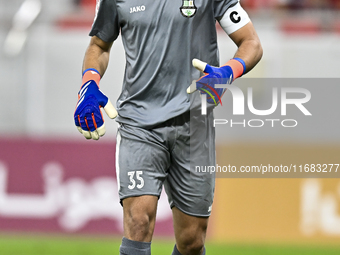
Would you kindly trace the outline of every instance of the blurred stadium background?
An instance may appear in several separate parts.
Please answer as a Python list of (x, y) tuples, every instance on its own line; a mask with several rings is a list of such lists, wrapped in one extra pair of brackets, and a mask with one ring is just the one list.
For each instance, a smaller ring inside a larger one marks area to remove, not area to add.
[[(0, 243), (0, 254), (117, 254), (122, 230), (122, 214), (116, 191), (114, 163), (116, 125), (114, 121), (106, 121), (107, 133), (101, 141), (85, 141), (73, 125), (73, 113), (81, 80), (81, 66), (84, 53), (89, 41), (88, 33), (94, 17), (95, 0), (0, 0)], [(214, 205), (208, 233), (207, 249), (210, 254), (340, 254), (340, 179), (266, 178), (218, 178)], [(321, 87), (325, 80), (339, 81), (340, 51), (340, 0), (240, 0), (248, 12), (258, 32), (264, 48), (264, 56), (260, 63), (246, 78), (318, 78)], [(292, 132), (283, 136), (278, 133), (268, 135), (265, 128), (254, 135), (249, 129), (243, 132), (218, 132), (217, 147), (218, 165), (250, 165), (264, 162), (277, 165), (293, 163), (293, 159), (307, 163), (339, 163), (340, 145), (338, 108), (329, 109), (329, 117), (336, 120), (316, 127), (310, 126), (302, 132)], [(109, 68), (101, 83), (101, 87), (113, 102), (119, 96), (124, 70), (124, 55), (122, 43), (119, 38), (113, 46)], [(170, 254), (173, 244), (171, 213), (164, 193), (159, 204), (153, 254)], [(232, 57), (237, 48), (219, 28), (219, 44), (222, 64)], [(340, 89), (335, 86), (330, 88), (333, 94), (340, 95)], [(88, 154), (94, 148), (98, 155)], [(317, 103), (323, 104), (326, 100)]]

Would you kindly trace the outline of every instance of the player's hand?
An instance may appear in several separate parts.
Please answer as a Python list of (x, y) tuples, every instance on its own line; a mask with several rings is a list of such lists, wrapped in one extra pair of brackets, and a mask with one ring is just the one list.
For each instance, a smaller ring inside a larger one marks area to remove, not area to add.
[(190, 85), (187, 90), (187, 93), (192, 93), (199, 89), (201, 94), (207, 94), (207, 102), (216, 105), (220, 102), (222, 106), (221, 98), (227, 89), (223, 88), (216, 88), (216, 84), (230, 84), (237, 78), (243, 75), (246, 71), (246, 67), (245, 63), (242, 59), (237, 57), (230, 60), (222, 67), (213, 67), (202, 61), (197, 59), (193, 59), (192, 63), (194, 67), (205, 74), (198, 80)]
[(78, 93), (78, 100), (75, 111), (74, 116), (75, 124), (80, 133), (84, 135), (86, 139), (91, 139), (97, 140), (106, 133), (103, 116), (99, 107), (103, 107), (105, 112), (111, 119), (115, 118), (118, 114), (116, 110), (106, 95), (101, 92), (97, 84), (93, 79), (84, 83)]
[(232, 68), (228, 65), (220, 67), (213, 67), (202, 61), (197, 59), (193, 59), (192, 63), (194, 67), (206, 75), (203, 76), (195, 82), (190, 85), (187, 90), (187, 93), (192, 93), (197, 90), (199, 90), (201, 94), (207, 94), (207, 102), (216, 105), (221, 102), (221, 98), (226, 90), (225, 88), (216, 88), (215, 85), (218, 84), (231, 84), (234, 79), (234, 74)]

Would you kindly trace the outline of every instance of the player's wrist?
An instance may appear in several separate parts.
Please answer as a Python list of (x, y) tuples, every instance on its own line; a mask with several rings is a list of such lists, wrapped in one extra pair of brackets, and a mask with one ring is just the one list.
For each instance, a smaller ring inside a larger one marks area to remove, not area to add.
[(99, 89), (99, 84), (101, 77), (99, 71), (93, 68), (90, 68), (83, 71), (82, 80), (82, 86), (89, 81), (94, 80), (97, 85)]
[(234, 58), (230, 60), (223, 66), (230, 66), (233, 72), (233, 79), (235, 80), (237, 78), (241, 77), (246, 71), (246, 66), (244, 61), (240, 58)]

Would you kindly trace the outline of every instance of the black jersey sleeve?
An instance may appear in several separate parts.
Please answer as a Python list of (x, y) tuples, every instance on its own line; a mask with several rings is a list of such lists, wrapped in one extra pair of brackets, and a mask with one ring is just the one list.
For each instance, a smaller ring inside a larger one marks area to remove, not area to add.
[(214, 0), (214, 11), (215, 19), (219, 20), (229, 8), (237, 4), (238, 2), (238, 0)]
[(97, 0), (99, 6), (97, 6), (96, 16), (91, 30), (89, 34), (91, 36), (96, 36), (106, 42), (112, 42), (118, 37), (119, 33), (119, 27), (118, 14), (116, 4), (116, 0)]

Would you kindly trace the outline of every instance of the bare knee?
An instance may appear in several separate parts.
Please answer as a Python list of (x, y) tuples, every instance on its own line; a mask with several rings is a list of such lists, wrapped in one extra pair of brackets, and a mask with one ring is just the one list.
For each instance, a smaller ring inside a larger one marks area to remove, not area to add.
[(189, 233), (186, 231), (184, 231), (183, 234), (178, 237), (176, 243), (178, 249), (182, 255), (198, 255), (202, 254), (204, 247), (205, 233)]
[(129, 239), (137, 241), (149, 242), (151, 241), (155, 223), (157, 203), (157, 197), (151, 196), (141, 197), (128, 198), (123, 200), (124, 222), (124, 236)]
[(178, 235), (177, 234), (176, 242), (177, 248), (180, 252), (183, 255), (197, 255), (202, 254), (204, 247), (204, 243), (206, 234), (206, 230), (202, 229), (194, 231), (191, 229), (190, 229), (182, 231), (183, 232)]

